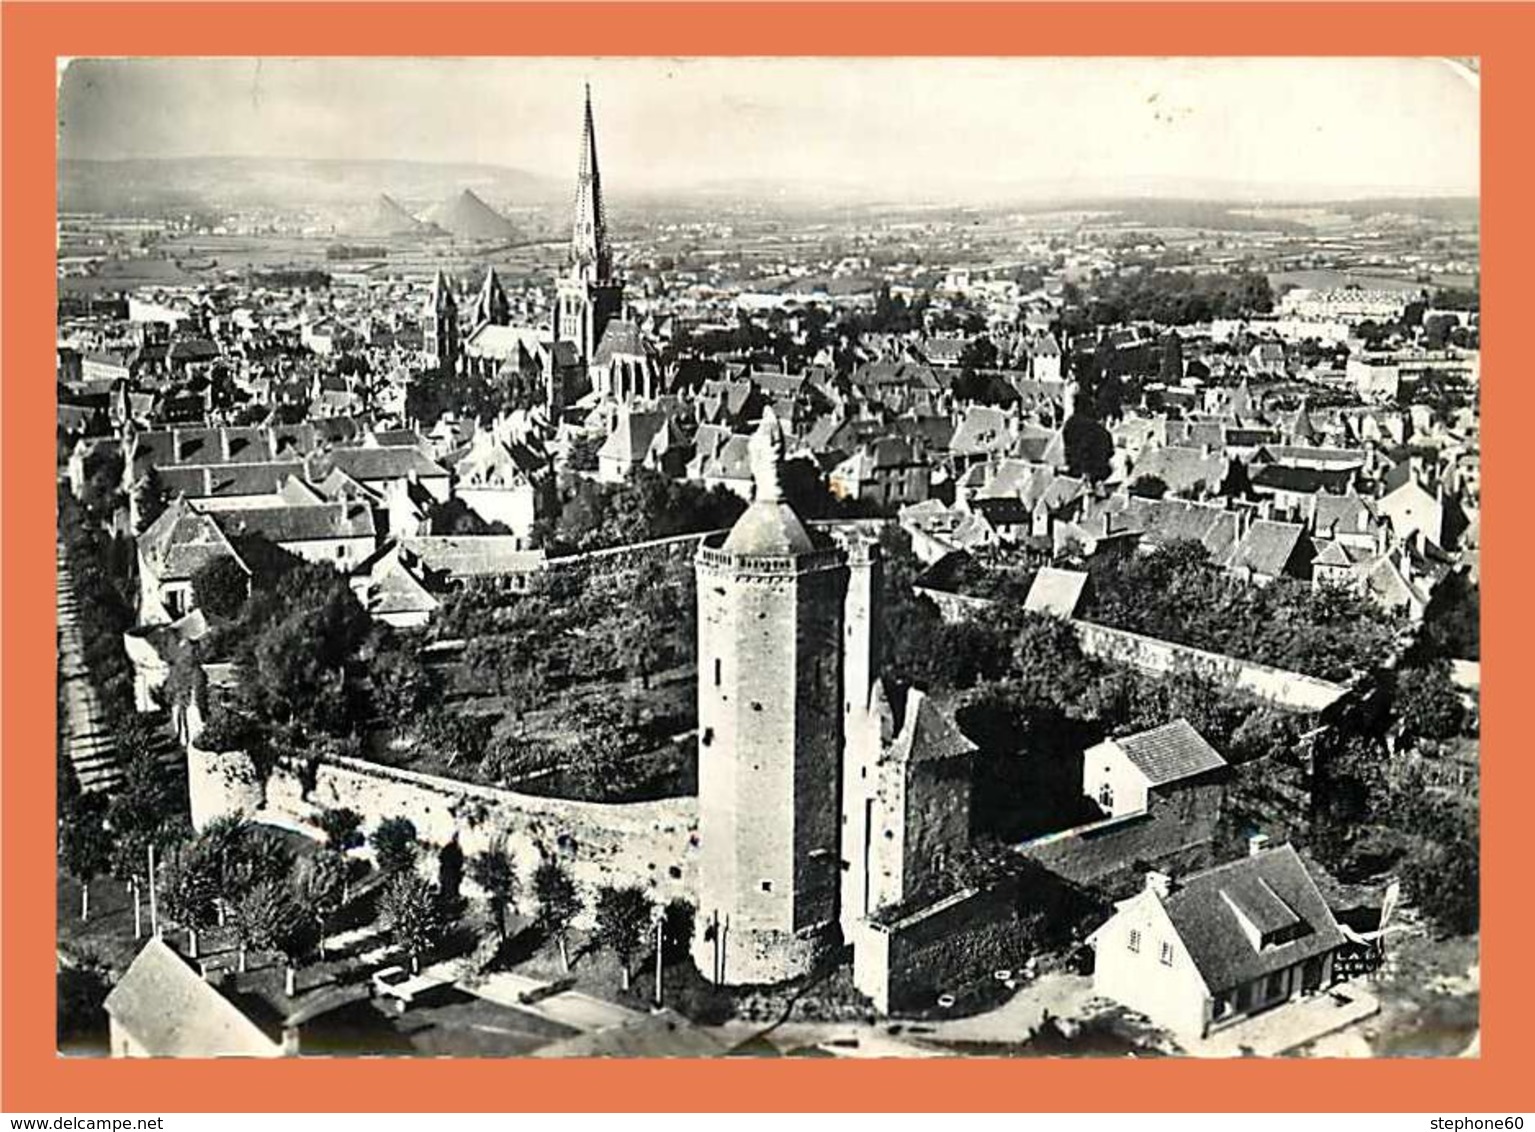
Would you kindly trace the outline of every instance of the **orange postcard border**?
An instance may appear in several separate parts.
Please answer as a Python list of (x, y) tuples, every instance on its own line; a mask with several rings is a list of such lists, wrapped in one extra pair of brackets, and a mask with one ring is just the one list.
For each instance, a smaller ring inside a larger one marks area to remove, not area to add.
[(4, 851), (0, 1106), (10, 1112), (643, 1110), (1311, 1111), (1485, 1111), (1529, 1108), (1521, 1022), (1535, 1016), (1530, 979), (1517, 956), (1532, 927), (1519, 799), (1532, 793), (1531, 761), (1512, 750), (1517, 641), (1531, 638), (1531, 614), (1506, 581), (1535, 538), (1502, 518), (1512, 509), (1514, 432), (1531, 408), (1532, 387), (1494, 376), (1485, 395), (1487, 503), (1496, 519), (1487, 529), (1484, 730), (1484, 956), (1483, 1057), (1478, 1060), (1323, 1062), (1022, 1061), (1018, 1060), (597, 1062), (364, 1060), (248, 1062), (65, 1061), (54, 1056), (50, 968), (55, 912), (51, 871), (40, 866), (53, 851), (54, 556), (52, 552), (54, 256), (55, 57), (102, 55), (1382, 55), (1479, 55), (1483, 61), (1483, 265), (1490, 316), (1485, 371), (1495, 375), (1514, 364), (1513, 310), (1532, 299), (1532, 213), (1518, 193), (1531, 172), (1524, 139), (1535, 96), (1535, 70), (1521, 48), (1535, 40), (1535, 9), (1521, 5), (1438, 3), (1164, 4), (828, 3), (718, 3), (442, 4), (436, 3), (6, 3), (0, 11), (3, 34), (3, 270), (0, 443), (0, 671), (3, 675), (0, 849)]

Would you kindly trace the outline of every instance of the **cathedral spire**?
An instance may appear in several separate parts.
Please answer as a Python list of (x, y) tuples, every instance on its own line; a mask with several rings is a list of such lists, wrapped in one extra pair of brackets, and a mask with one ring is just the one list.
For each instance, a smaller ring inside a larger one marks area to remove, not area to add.
[(608, 244), (605, 214), (596, 146), (590, 87), (588, 83), (585, 92), (585, 106), (574, 210), (572, 242), (572, 267), (575, 274), (594, 282), (608, 282), (611, 271), (611, 254)]
[(489, 267), (480, 290), (475, 300), (471, 313), (471, 324), (477, 328), (484, 325), (507, 325), (510, 321), (510, 305), (505, 292), (493, 267)]

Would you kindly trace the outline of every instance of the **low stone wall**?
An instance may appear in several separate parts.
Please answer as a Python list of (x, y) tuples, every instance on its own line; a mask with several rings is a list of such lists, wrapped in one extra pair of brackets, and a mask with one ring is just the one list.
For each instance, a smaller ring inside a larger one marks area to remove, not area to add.
[(193, 821), (199, 828), (217, 814), (243, 810), (255, 820), (312, 830), (321, 810), (347, 806), (362, 815), (365, 835), (389, 817), (409, 817), (423, 841), (439, 847), (456, 836), (466, 856), (471, 856), (503, 837), (529, 891), (533, 870), (547, 857), (562, 861), (590, 899), (600, 885), (639, 884), (661, 903), (678, 896), (696, 902), (697, 803), (690, 797), (633, 803), (592, 803), (540, 797), (388, 767), (358, 759), (326, 754), (277, 766), (263, 792), (247, 755), (240, 752), (212, 753), (192, 747), (188, 759)]
[(943, 993), (960, 997), (991, 980), (999, 969), (1017, 970), (1028, 958), (1030, 937), (1018, 913), (1017, 894), (1013, 885), (1004, 884), (988, 889), (962, 891), (887, 925), (862, 920), (854, 931), (854, 983), (859, 990), (870, 997), (880, 1014), (910, 1013), (933, 1008)]
[(1289, 710), (1313, 712), (1324, 711), (1347, 693), (1348, 687), (1311, 676), (1073, 618), (1072, 623), (1084, 654), (1123, 664), (1154, 674), (1190, 671)]

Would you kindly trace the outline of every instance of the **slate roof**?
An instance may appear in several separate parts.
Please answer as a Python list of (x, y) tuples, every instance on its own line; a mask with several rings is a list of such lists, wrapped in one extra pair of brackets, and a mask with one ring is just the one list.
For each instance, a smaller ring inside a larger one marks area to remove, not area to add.
[(1217, 450), (1207, 454), (1199, 448), (1171, 445), (1144, 450), (1134, 464), (1132, 477), (1154, 476), (1162, 480), (1171, 492), (1181, 492), (1197, 488), (1213, 491), (1218, 490), (1227, 473), (1230, 461)]
[(1247, 569), (1258, 575), (1271, 578), (1280, 576), (1296, 554), (1305, 535), (1302, 525), (1268, 520), (1256, 520), (1251, 525), (1238, 544), (1228, 567), (1234, 569)]
[(646, 357), (648, 353), (638, 324), (629, 320), (613, 319), (608, 322), (593, 356), (593, 365), (607, 365), (617, 356)]
[(449, 472), (418, 448), (410, 447), (338, 447), (325, 454), (327, 461), (353, 478), (364, 483), (371, 480), (403, 478), (413, 473), (422, 478), (447, 478)]
[(1108, 741), (1121, 750), (1154, 787), (1167, 784), (1229, 766), (1226, 761), (1183, 717), (1162, 726)]
[(247, 464), (185, 465), (160, 468), (156, 473), (169, 496), (184, 495), (190, 499), (208, 499), (275, 494), (287, 477), (303, 475), (303, 464), (295, 462), (266, 462)]
[(1063, 618), (1074, 616), (1090, 576), (1085, 572), (1046, 566), (1037, 572), (1025, 599), (1024, 607), (1026, 611), (1041, 613)]
[(213, 517), (229, 537), (259, 535), (277, 544), (305, 541), (373, 537), (376, 533), (372, 509), (364, 504), (344, 502), (305, 504), (240, 509), (217, 512)]
[(1371, 502), (1351, 492), (1345, 495), (1318, 494), (1314, 500), (1312, 516), (1313, 529), (1320, 534), (1331, 530), (1337, 533), (1365, 533), (1373, 530), (1376, 523), (1376, 516)]
[(1275, 464), (1259, 468), (1251, 477), (1251, 485), (1256, 488), (1297, 493), (1325, 493), (1341, 495), (1352, 487), (1354, 479), (1354, 469), (1321, 469)]
[[(888, 746), (881, 757), (913, 763), (937, 762), (970, 755), (978, 748), (963, 735), (949, 714), (935, 706), (931, 699), (919, 689), (912, 688), (905, 691), (899, 731), (893, 737), (887, 736)], [(889, 727), (896, 719), (885, 682), (878, 680), (871, 694), (874, 709)]]
[(260, 1027), (204, 979), (162, 939), (152, 938), (142, 949), (104, 1001), (107, 1013), (152, 1057), (177, 1057), (278, 1056), (282, 1050)]
[[(1328, 953), (1346, 941), (1324, 898), (1292, 846), (1284, 845), (1185, 878), (1161, 902), (1210, 993), (1221, 994), (1282, 969)], [(1287, 941), (1256, 948), (1241, 920), (1244, 916), (1260, 933), (1292, 936)]]
[(1007, 526), (1028, 525), (1031, 520), (1031, 511), (1025, 503), (1017, 497), (998, 496), (996, 497), (979, 497), (973, 500), (970, 505), (972, 511), (982, 516), (994, 526)]
[(218, 558), (229, 557), (244, 566), (243, 561), (218, 525), (210, 516), (200, 513), (183, 497), (177, 497), (155, 521), (138, 537), (137, 544), (141, 557), (157, 578), (163, 580), (188, 579), (202, 566)]
[(656, 436), (666, 424), (668, 419), (664, 414), (656, 412), (620, 412), (613, 430), (605, 440), (598, 453), (599, 459), (616, 460), (626, 464), (634, 464), (643, 460)]
[(518, 537), (507, 535), (487, 535), (483, 536), (404, 536), (398, 541), (402, 557), (414, 558), (430, 570), (458, 578), (473, 577), (501, 577), (532, 573), (543, 569), (546, 559), (544, 551), (524, 549)]

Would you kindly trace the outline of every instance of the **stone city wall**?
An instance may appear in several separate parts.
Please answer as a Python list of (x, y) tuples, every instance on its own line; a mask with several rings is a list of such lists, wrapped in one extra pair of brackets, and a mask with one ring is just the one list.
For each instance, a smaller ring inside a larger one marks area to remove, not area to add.
[(1327, 709), (1347, 693), (1345, 686), (1311, 676), (1073, 618), (1072, 623), (1085, 654), (1157, 674), (1192, 671), (1226, 686), (1290, 710), (1315, 712)]
[(326, 754), (277, 766), (263, 790), (248, 756), (241, 752), (206, 752), (193, 745), (187, 751), (193, 822), (199, 829), (218, 814), (242, 810), (255, 820), (320, 835), (314, 823), (322, 809), (349, 807), (363, 816), (363, 833), (370, 834), (385, 818), (409, 817), (422, 840), (437, 848), (455, 837), (468, 857), (503, 837), (528, 891), (533, 870), (546, 856), (562, 861), (591, 901), (599, 885), (639, 884), (660, 904), (678, 896), (695, 902), (697, 803), (690, 797), (631, 803), (598, 803), (545, 798), (383, 766), (362, 760)]

